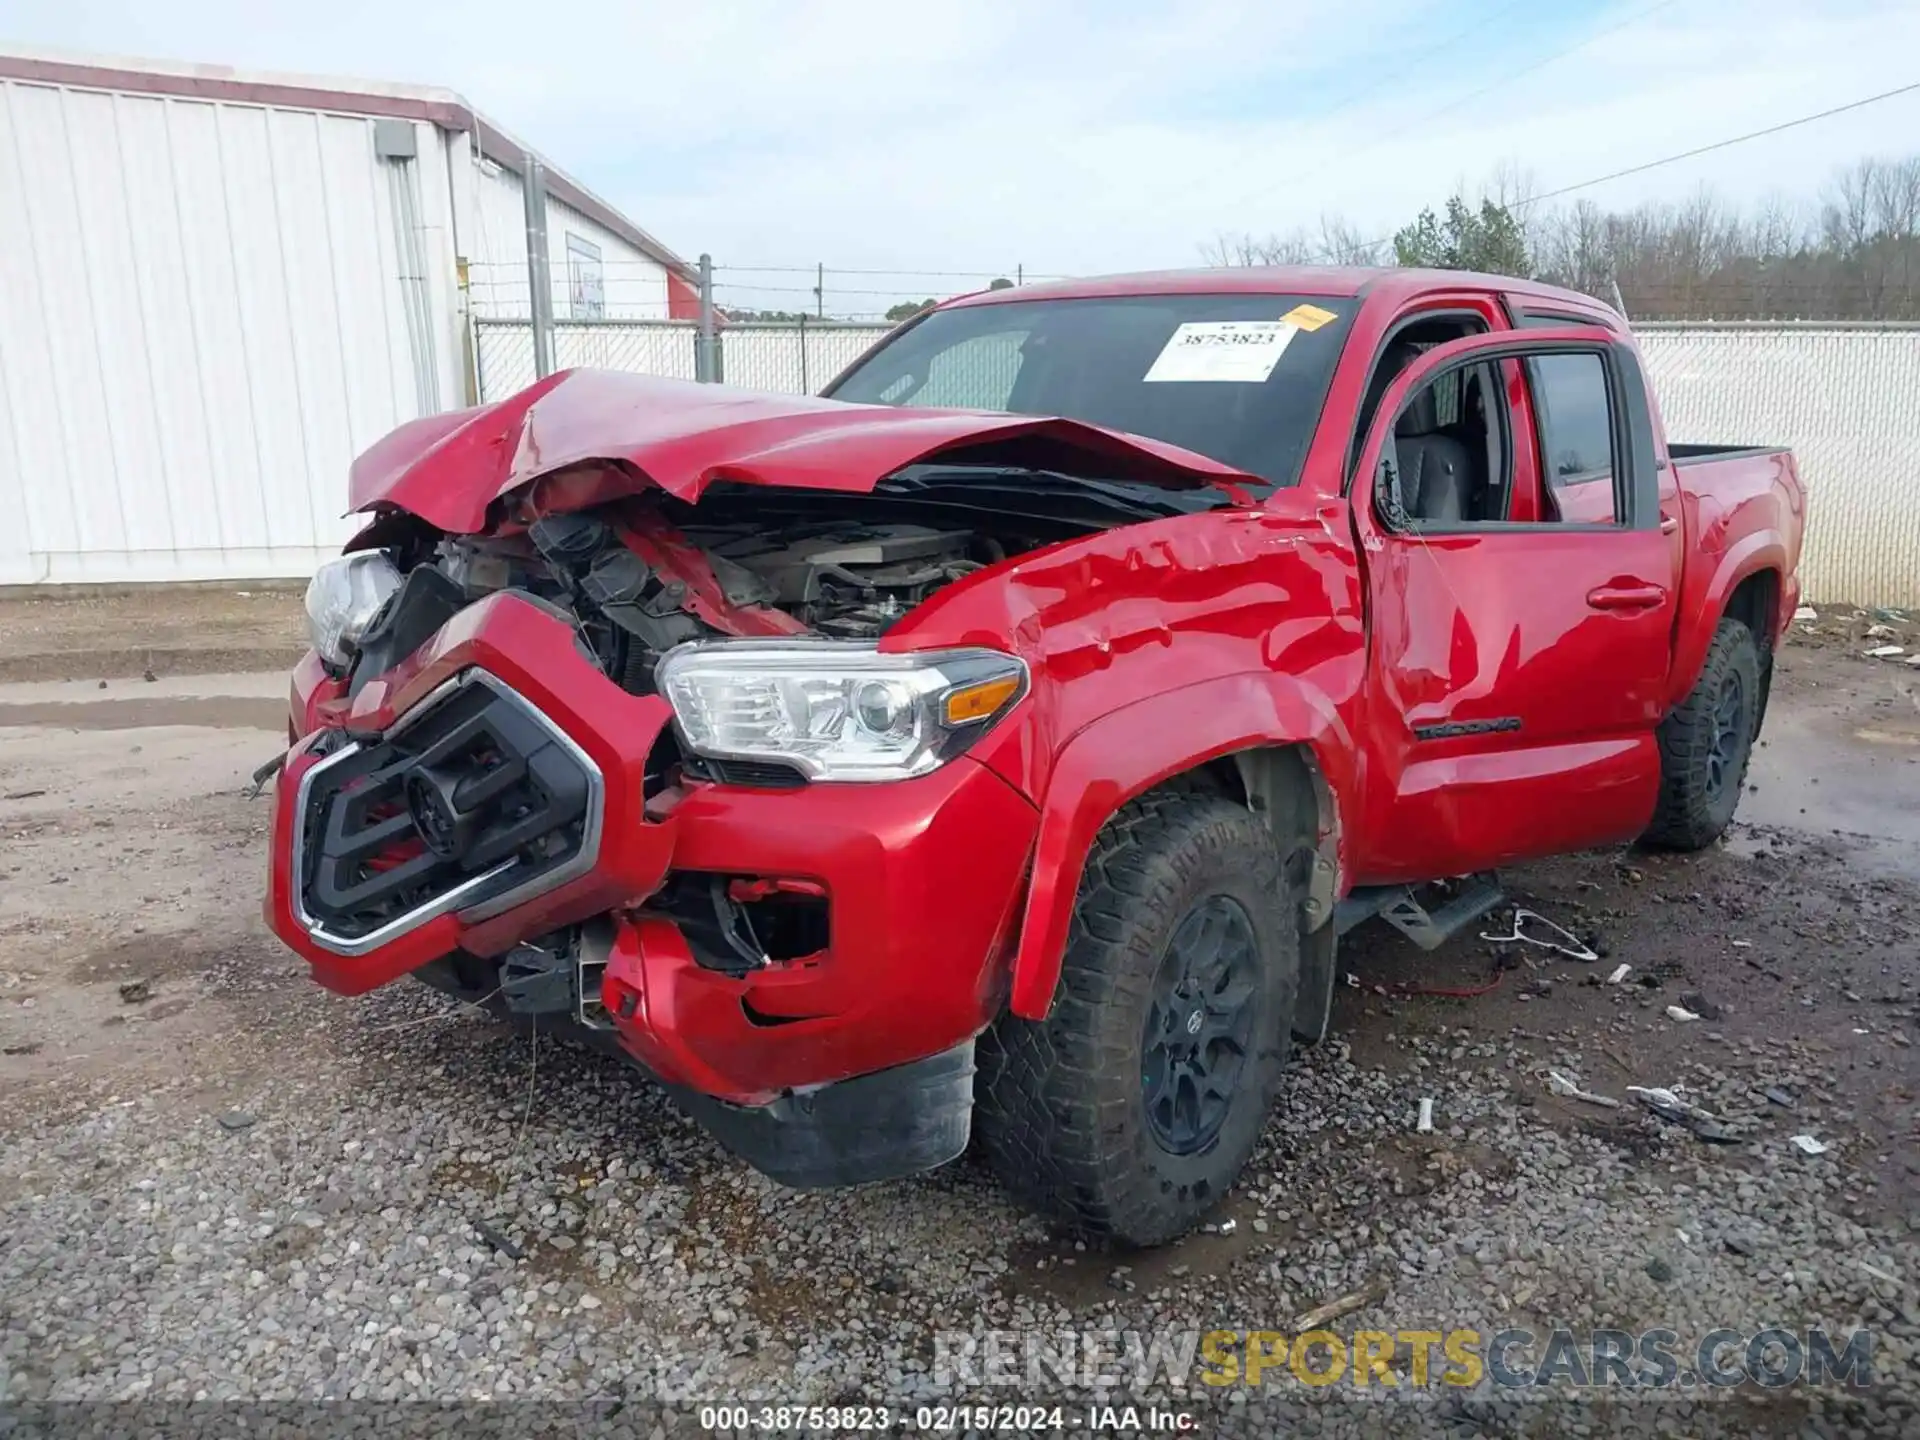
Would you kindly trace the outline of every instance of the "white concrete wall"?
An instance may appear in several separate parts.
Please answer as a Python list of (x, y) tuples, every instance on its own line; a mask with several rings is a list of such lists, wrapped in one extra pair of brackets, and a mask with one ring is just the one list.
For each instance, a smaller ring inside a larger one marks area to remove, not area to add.
[[(529, 315), (525, 212), (520, 174), (482, 158), (474, 162), (472, 186), (473, 225), (471, 238), (463, 221), (461, 241), (469, 261), (469, 282), (474, 314), (488, 318), (525, 318)], [(548, 247), (553, 289), (553, 314), (556, 321), (575, 320), (569, 279), (567, 238), (570, 233), (589, 242), (601, 251), (605, 319), (663, 320), (668, 317), (667, 271), (661, 264), (592, 219), (548, 195)]]
[[(371, 118), (6, 81), (0, 83), (0, 583), (232, 578), (302, 574), (337, 548), (355, 526), (342, 517), (351, 458), (420, 409), (406, 322), (388, 166), (375, 157)], [(437, 359), (431, 388), (443, 405), (458, 400), (459, 367), (445, 148), (435, 127), (417, 124), (420, 218)]]

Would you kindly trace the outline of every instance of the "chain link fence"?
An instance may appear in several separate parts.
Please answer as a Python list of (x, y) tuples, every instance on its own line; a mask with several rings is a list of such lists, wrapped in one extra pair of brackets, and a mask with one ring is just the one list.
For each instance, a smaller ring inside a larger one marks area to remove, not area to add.
[(1679, 442), (1732, 443), (1792, 447), (1809, 493), (1809, 527), (1800, 572), (1805, 593), (1813, 599), (1893, 606), (1920, 606), (1920, 511), (1912, 499), (1920, 469), (1920, 326), (1871, 324), (1643, 323), (1634, 328), (1670, 438)]
[[(651, 321), (558, 322), (554, 327), (555, 368), (604, 368), (694, 381), (698, 327), (694, 322)], [(479, 399), (497, 401), (530, 385), (537, 379), (532, 325), (524, 320), (475, 319), (473, 325)]]
[(754, 389), (815, 395), (893, 327), (885, 324), (825, 321), (800, 324), (730, 323), (719, 331), (721, 377), (726, 383)]
[[(816, 394), (892, 327), (886, 324), (824, 321), (795, 324), (730, 323), (719, 332), (721, 376), (731, 385), (783, 393)], [(687, 321), (556, 322), (554, 336), (556, 368), (593, 367), (690, 380), (697, 379), (698, 325)], [(536, 380), (532, 328), (526, 320), (486, 319), (473, 321), (479, 397), (484, 401), (498, 400), (516, 392)]]
[[(1920, 607), (1920, 509), (1909, 500), (1920, 465), (1920, 327), (1907, 325), (1740, 323), (1641, 323), (1634, 327), (1669, 434), (1673, 441), (1790, 446), (1812, 497), (1810, 526), (1800, 573), (1812, 599)], [(889, 325), (830, 322), (803, 325), (729, 324), (720, 333), (722, 377), (732, 385), (785, 393), (817, 393), (889, 329)], [(572, 322), (555, 326), (556, 361), (561, 367), (594, 366), (694, 380), (697, 326), (690, 322)], [(526, 321), (475, 321), (481, 398), (498, 400), (535, 380), (531, 330)], [(970, 355), (965, 375), (929, 376), (925, 403), (991, 406), (994, 387), (981, 381), (1012, 377), (1018, 355)]]

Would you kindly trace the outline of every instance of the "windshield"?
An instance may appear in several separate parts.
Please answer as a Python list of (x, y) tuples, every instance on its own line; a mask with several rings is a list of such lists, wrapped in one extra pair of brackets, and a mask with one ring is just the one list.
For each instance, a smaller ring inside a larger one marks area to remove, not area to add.
[(1071, 418), (1176, 444), (1283, 486), (1294, 484), (1358, 300), (1348, 297), (1191, 294), (995, 303), (934, 312), (868, 357), (827, 393), (849, 402), (991, 410)]

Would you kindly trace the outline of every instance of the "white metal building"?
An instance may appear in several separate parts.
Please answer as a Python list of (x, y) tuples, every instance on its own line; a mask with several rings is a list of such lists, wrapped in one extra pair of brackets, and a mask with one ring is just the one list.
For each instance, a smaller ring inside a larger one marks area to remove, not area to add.
[[(400, 422), (476, 399), (468, 315), (528, 313), (522, 146), (453, 92), (179, 65), (0, 51), (0, 584), (302, 576), (346, 539), (345, 482), (350, 459)], [(544, 159), (554, 317), (663, 319), (694, 313), (693, 271), (657, 240)]]

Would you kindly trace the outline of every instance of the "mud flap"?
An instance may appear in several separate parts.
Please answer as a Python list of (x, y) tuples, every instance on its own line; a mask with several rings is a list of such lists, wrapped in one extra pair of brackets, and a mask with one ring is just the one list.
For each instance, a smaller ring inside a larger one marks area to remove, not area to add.
[(943, 1165), (963, 1153), (970, 1139), (976, 1043), (970, 1039), (954, 1049), (906, 1065), (783, 1096), (765, 1106), (740, 1107), (676, 1086), (669, 1091), (684, 1111), (736, 1155), (778, 1182), (798, 1189), (822, 1189), (902, 1178)]
[(1315, 1044), (1324, 1039), (1330, 1028), (1332, 1003), (1337, 975), (1338, 926), (1330, 921), (1312, 932), (1302, 931), (1296, 997), (1293, 1015), (1293, 1037), (1303, 1045)]

